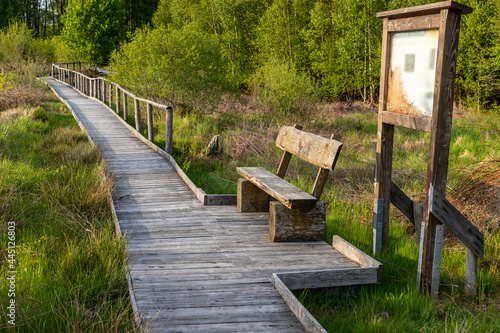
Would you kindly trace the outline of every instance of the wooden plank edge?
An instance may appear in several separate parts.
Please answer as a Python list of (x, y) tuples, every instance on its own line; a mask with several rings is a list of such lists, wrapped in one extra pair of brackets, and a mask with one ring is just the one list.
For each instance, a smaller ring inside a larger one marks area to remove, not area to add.
[(325, 333), (327, 332), (321, 325), (314, 317), (291, 292), (288, 288), (282, 281), (278, 275), (274, 273), (271, 278), (271, 282), (277, 291), (305, 329), (308, 332), (313, 333)]
[(470, 7), (461, 4), (454, 1), (442, 1), (418, 6), (402, 8), (388, 11), (380, 12), (376, 14), (376, 18), (383, 18), (387, 17), (394, 18), (405, 17), (409, 17), (439, 13), (443, 9), (451, 9), (459, 11), (465, 14), (472, 13), (473, 9)]
[[(130, 268), (127, 262), (126, 272), (126, 276), (128, 285), (128, 289), (132, 306), (134, 317), (136, 322), (139, 326), (142, 332), (143, 328), (143, 322), (140, 316), (139, 311), (136, 300), (135, 292), (134, 292), (132, 279), (130, 273)], [(43, 82), (49, 87), (60, 101), (67, 106), (70, 111), (77, 122), (80, 128), (84, 131), (91, 143), (94, 147), (98, 147), (92, 139), (81, 121), (69, 103), (59, 95), (55, 89), (50, 85), (48, 81), (40, 80)], [(115, 226), (115, 232), (119, 238), (123, 237), (117, 216), (116, 211), (111, 194), (109, 194), (109, 201), (111, 206), (113, 218)], [(104, 172), (103, 177), (108, 178)], [(60, 81), (58, 82), (65, 83)]]
[[(141, 317), (137, 303), (135, 292), (133, 287), (133, 283), (132, 278), (130, 272), (130, 268), (129, 263), (127, 260), (126, 275), (127, 281), (129, 294), (133, 312), (136, 323), (138, 324), (141, 331), (145, 329), (144, 321)], [(109, 194), (109, 198), (112, 210), (113, 220), (114, 220), (117, 237), (121, 238), (126, 237), (124, 234), (122, 234), (115, 208), (111, 194)]]
[(427, 132), (431, 132), (431, 123), (432, 119), (430, 118), (421, 117), (402, 114), (386, 111), (382, 111), (382, 122), (389, 124)]
[(174, 168), (181, 178), (191, 190), (202, 204), (206, 205), (207, 200), (206, 197), (206, 193), (200, 188), (196, 186), (179, 166), (173, 157), (164, 150), (157, 146), (146, 138), (134, 128), (131, 126), (114, 111), (107, 105), (98, 99), (84, 94), (74, 87), (62, 81), (54, 79), (59, 82), (66, 85), (79, 93), (83, 96), (87, 98), (95, 101), (99, 103), (103, 106), (116, 118), (131, 132), (140, 140), (155, 151), (167, 159)]
[(291, 290), (322, 288), (338, 287), (369, 284), (375, 284), (379, 282), (378, 273), (378, 267), (360, 267), (342, 268), (326, 270), (312, 271), (304, 271), (284, 273), (279, 273), (280, 278), (287, 288)]
[(345, 240), (338, 235), (334, 235), (332, 239), (332, 247), (344, 255), (351, 260), (357, 263), (362, 267), (373, 267), (377, 268), (377, 279), (376, 283), (380, 283), (382, 278), (382, 274), (383, 264), (374, 259)]
[(214, 194), (213, 194), (206, 194), (206, 201), (205, 205), (236, 205), (237, 203), (237, 195)]

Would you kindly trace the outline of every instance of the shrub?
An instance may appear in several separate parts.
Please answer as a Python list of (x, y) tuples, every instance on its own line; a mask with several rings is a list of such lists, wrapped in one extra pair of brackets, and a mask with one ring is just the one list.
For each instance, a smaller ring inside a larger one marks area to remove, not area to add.
[(32, 38), (31, 33), (26, 24), (14, 21), (2, 32), (0, 32), (0, 52), (4, 61), (8, 63), (15, 64), (21, 62), (24, 58), (24, 54), (27, 46), (30, 42)]
[(307, 75), (297, 72), (292, 65), (275, 60), (271, 60), (261, 67), (249, 80), (249, 86), (255, 99), (260, 103), (269, 108), (279, 111), (282, 115), (286, 115), (291, 112), (296, 111), (303, 112), (316, 98), (315, 85)]
[(46, 63), (53, 63), (57, 61), (56, 53), (56, 49), (54, 44), (51, 39), (46, 39), (34, 38), (31, 39), (26, 48), (26, 56), (31, 59), (37, 62)]
[(137, 31), (130, 43), (123, 45), (120, 51), (113, 54), (112, 59), (113, 74), (111, 79), (132, 89), (139, 95), (157, 99), (161, 98), (174, 105), (187, 105), (192, 109), (200, 109), (208, 107), (217, 95), (215, 92), (221, 89), (230, 88), (230, 82), (227, 78), (227, 66), (222, 60), (219, 46), (211, 36), (186, 28), (173, 31), (162, 27), (154, 29), (146, 28)]
[(45, 110), (40, 106), (38, 106), (30, 111), (28, 116), (34, 120), (39, 120), (43, 122), (45, 122), (48, 118), (48, 116)]

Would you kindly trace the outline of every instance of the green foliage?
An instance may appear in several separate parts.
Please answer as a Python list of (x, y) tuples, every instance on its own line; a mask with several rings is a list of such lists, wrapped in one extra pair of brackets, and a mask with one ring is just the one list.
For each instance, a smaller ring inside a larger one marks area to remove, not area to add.
[(9, 26), (0, 32), (0, 52), (4, 61), (8, 63), (14, 64), (19, 63), (24, 59), (24, 54), (32, 38), (30, 31), (25, 23), (20, 23), (17, 21), (12, 21)]
[(72, 48), (67, 44), (66, 44), (61, 36), (54, 36), (51, 41), (54, 48), (57, 63), (58, 62), (64, 63), (78, 61), (79, 59), (76, 53), (76, 50)]
[(192, 108), (199, 109), (209, 106), (212, 99), (217, 97), (216, 91), (221, 88), (230, 88), (230, 83), (227, 77), (228, 70), (226, 64), (222, 60), (220, 47), (212, 36), (193, 30), (189, 27), (171, 31), (161, 27), (156, 29), (145, 28), (137, 31), (130, 43), (125, 44), (119, 51), (113, 54), (112, 59), (113, 72), (112, 79), (129, 87), (142, 96), (161, 98), (175, 105), (188, 105)]
[(255, 74), (249, 79), (249, 86), (254, 96), (258, 97), (258, 102), (273, 110), (279, 111), (283, 116), (293, 111), (305, 111), (305, 108), (312, 106), (308, 102), (314, 101), (316, 96), (315, 87), (311, 79), (306, 75), (302, 73), (298, 73), (295, 68), (286, 63), (280, 63), (273, 59), (257, 70)]
[(7, 77), (4, 72), (4, 71), (3, 67), (0, 71), (0, 92), (3, 92), (12, 89), (12, 85), (8, 80), (7, 82)]
[(37, 107), (36, 107), (30, 115), (30, 117), (34, 120), (39, 120), (43, 122), (45, 122), (48, 118), (47, 112), (45, 111), (43, 107), (39, 106)]
[[(201, 35), (210, 40), (206, 48), (217, 47), (220, 61), (226, 63), (227, 69), (224, 73), (231, 87), (251, 85), (255, 99), (270, 107), (289, 110), (298, 98), (295, 94), (298, 90), (290, 88), (286, 93), (284, 84), (280, 83), (281, 77), (269, 77), (287, 71), (285, 77), (296, 76), (301, 82), (299, 86), (315, 87), (315, 95), (325, 100), (344, 99), (361, 99), (376, 103), (379, 85), (382, 27), (382, 20), (375, 17), (377, 12), (399, 8), (427, 4), (429, 0), (277, 0), (273, 1), (255, 0), (161, 0), (153, 20), (154, 27), (173, 35), (186, 32)], [(500, 13), (498, 0), (464, 0), (463, 3), (474, 8), (474, 12), (463, 16), (461, 30), (456, 87), (456, 98), (469, 105), (474, 105), (478, 108), (492, 108), (499, 104), (500, 50)], [(149, 38), (149, 42), (144, 42), (143, 47), (157, 50), (158, 39)], [(144, 64), (137, 61), (129, 70), (134, 73), (142, 73)], [(193, 65), (189, 62), (178, 62), (181, 71), (194, 73), (188, 68)], [(298, 94), (310, 97), (309, 87)], [(208, 58), (200, 60), (206, 64), (214, 61)], [(141, 34), (156, 34), (153, 29)], [(118, 63), (121, 54), (114, 58)], [(188, 46), (184, 53), (191, 52)], [(163, 61), (159, 56), (154, 61)]]
[(74, 48), (78, 56), (84, 59), (94, 62), (104, 62), (108, 60), (112, 52), (125, 37), (127, 29), (125, 18), (125, 13), (122, 0), (75, 0), (70, 2), (67, 11), (63, 17), (64, 30), (62, 36), (64, 41), (72, 48)]
[(52, 39), (32, 38), (28, 46), (26, 51), (25, 56), (37, 62), (44, 63), (53, 63), (57, 61), (57, 51), (54, 44)]
[(21, 0), (0, 0), (0, 13), (2, 13), (0, 16), (0, 28), (8, 27), (12, 20), (23, 20), (23, 4)]
[(458, 96), (464, 103), (470, 106), (474, 106), (479, 109), (486, 105), (500, 102), (500, 1), (486, 1), (470, 0), (463, 3), (474, 8), (474, 13), (463, 16), (461, 27), (457, 69), (456, 90)]
[(379, 83), (380, 61), (380, 48), (382, 32), (382, 26), (381, 21), (375, 17), (376, 13), (385, 9), (382, 0), (354, 0), (352, 1), (334, 1), (316, 2), (311, 11), (311, 23), (307, 31), (308, 45), (311, 61), (311, 69), (315, 76), (320, 80), (324, 95), (330, 97), (343, 96), (347, 98), (361, 98), (365, 100), (369, 98), (373, 102)]

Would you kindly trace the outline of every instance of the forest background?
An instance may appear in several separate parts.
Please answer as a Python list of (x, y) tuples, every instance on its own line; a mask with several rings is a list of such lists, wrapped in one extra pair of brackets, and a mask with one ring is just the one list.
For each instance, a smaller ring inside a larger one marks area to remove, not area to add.
[[(15, 31), (4, 30), (0, 50), (0, 60), (8, 60), (11, 48), (22, 48), (24, 56), (49, 62), (78, 60), (96, 62), (111, 62), (114, 74), (113, 79), (142, 96), (162, 100), (173, 105), (193, 109), (214, 105), (213, 96), (229, 92), (243, 92), (250, 95), (265, 108), (285, 114), (300, 111), (310, 106), (310, 102), (340, 100), (346, 101), (361, 100), (376, 103), (379, 83), (382, 27), (382, 21), (375, 16), (376, 12), (428, 3), (428, 0), (190, 0), (101, 0), (0, 0), (0, 28), (7, 28), (12, 21), (25, 22), (28, 31), (18, 33), (30, 36), (14, 38)], [(459, 104), (477, 109), (498, 110), (500, 91), (500, 0), (465, 0), (460, 3), (473, 7), (475, 12), (462, 18), (455, 97)]]

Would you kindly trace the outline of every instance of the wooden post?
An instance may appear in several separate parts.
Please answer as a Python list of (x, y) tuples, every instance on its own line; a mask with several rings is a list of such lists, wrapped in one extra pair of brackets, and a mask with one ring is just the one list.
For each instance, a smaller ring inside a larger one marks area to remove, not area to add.
[(422, 251), (421, 280), (421, 289), (430, 292), (437, 290), (432, 281), (439, 281), (439, 272), (433, 269), (439, 263), (435, 263), (436, 241), (437, 227), (442, 224), (433, 214), (429, 213), (429, 204), (432, 198), (429, 192), (432, 187), (444, 196), (446, 192), (446, 185), (451, 134), (454, 86), (457, 56), (461, 12), (448, 9), (441, 9), (436, 69), (436, 81), (435, 86), (430, 145), (428, 164), (426, 190), (426, 205), (424, 211), (425, 234)]
[(134, 99), (134, 103), (135, 119), (136, 130), (140, 133), (142, 132), (141, 120), (140, 113), (140, 108), (139, 101), (138, 99)]
[(112, 83), (110, 83), (109, 88), (109, 107), (112, 108), (113, 98), (113, 94)]
[(126, 91), (122, 91), (123, 113), (123, 117), (126, 121), (127, 119), (128, 111), (127, 94), (124, 92)]
[(383, 23), (382, 56), (381, 69), (379, 110), (376, 153), (376, 166), (374, 184), (374, 200), (373, 223), (373, 246), (372, 251), (374, 255), (382, 253), (387, 247), (388, 242), (389, 224), (390, 200), (390, 190), (392, 167), (392, 161), (394, 130), (394, 126), (383, 122), (382, 117), (382, 112), (387, 108), (387, 83), (389, 67), (390, 39), (387, 29), (388, 18), (384, 18)]
[(478, 256), (472, 251), (468, 248), (466, 248), (466, 259), (465, 282), (465, 288), (466, 292), (471, 293), (475, 293), (477, 285), (478, 267)]
[(147, 105), (147, 118), (148, 136), (148, 140), (152, 142), (154, 141), (153, 119), (152, 105), (149, 102)]
[[(115, 88), (115, 96), (116, 108), (116, 112), (119, 116), (120, 112), (120, 98), (119, 89), (117, 85)], [(126, 122), (127, 119), (126, 114), (124, 114), (124, 118)]]
[(102, 85), (103, 83), (103, 103), (106, 104), (107, 100), (107, 94), (106, 83), (103, 79), (102, 83), (103, 81)]
[(167, 107), (166, 110), (166, 119), (165, 140), (165, 150), (168, 154), (172, 155), (173, 145), (173, 110), (171, 107)]

